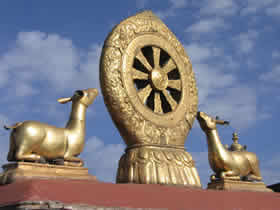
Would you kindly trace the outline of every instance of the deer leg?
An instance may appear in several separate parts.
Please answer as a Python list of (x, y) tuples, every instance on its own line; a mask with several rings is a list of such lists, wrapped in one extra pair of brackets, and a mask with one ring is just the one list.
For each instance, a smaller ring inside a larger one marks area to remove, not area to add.
[(257, 176), (253, 174), (249, 174), (251, 175), (248, 175), (248, 179), (254, 181), (261, 181), (262, 179), (262, 177), (261, 176)]
[(258, 165), (258, 163), (254, 165), (253, 164), (251, 174), (248, 175), (248, 178), (252, 180), (261, 181), (262, 179)]
[(21, 161), (30, 161), (34, 162), (41, 161), (41, 156), (36, 154), (30, 153), (26, 151), (25, 147), (22, 147), (18, 149), (15, 154), (15, 159)]
[(64, 165), (73, 166), (83, 166), (84, 164), (83, 160), (79, 158), (78, 157), (65, 155), (64, 158)]
[(221, 172), (221, 176), (220, 174), (221, 179), (225, 179), (236, 180), (240, 180), (240, 175), (239, 177), (238, 173), (235, 172), (231, 170), (232, 171), (227, 171)]
[(82, 160), (79, 162), (65, 161), (64, 160), (64, 165), (67, 166), (81, 167), (85, 164), (84, 163)]
[(65, 155), (64, 160), (68, 161), (77, 162), (81, 162), (82, 160), (80, 158), (73, 156), (66, 156)]
[(41, 160), (41, 156), (40, 156), (36, 154), (24, 154), (16, 153), (15, 158), (16, 160), (23, 161), (27, 161), (38, 162), (42, 162), (40, 161), (44, 162)]

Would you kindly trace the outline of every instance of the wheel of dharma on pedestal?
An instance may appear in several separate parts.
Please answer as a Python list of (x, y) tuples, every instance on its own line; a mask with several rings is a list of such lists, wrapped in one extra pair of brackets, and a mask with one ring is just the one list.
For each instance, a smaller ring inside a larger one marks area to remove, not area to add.
[(100, 76), (101, 86), (105, 102), (111, 116), (127, 146), (126, 151), (120, 160), (117, 178), (117, 182), (124, 183), (130, 182), (137, 183), (179, 184), (186, 185), (201, 186), (199, 178), (191, 156), (184, 148), (186, 138), (196, 116), (198, 100), (196, 84), (190, 61), (182, 46), (165, 24), (150, 11), (144, 11), (123, 21), (114, 28), (105, 41), (100, 62)]

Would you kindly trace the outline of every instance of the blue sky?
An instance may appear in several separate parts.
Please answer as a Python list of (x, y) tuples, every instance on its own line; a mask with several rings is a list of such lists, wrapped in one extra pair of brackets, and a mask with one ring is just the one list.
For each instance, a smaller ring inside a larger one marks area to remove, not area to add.
[[(237, 131), (240, 137), (240, 143), (248, 145), (248, 150), (257, 153), (260, 160), (262, 174), (266, 184), (280, 183), (280, 160), (278, 134), (279, 125), (278, 121), (280, 98), (279, 94), (280, 76), (280, 45), (279, 36), (280, 0), (274, 0), (174, 0), (88, 1), (40, 1), (31, 0), (27, 1), (1, 1), (0, 10), (0, 92), (2, 96), (0, 104), (0, 126), (24, 120), (37, 120), (63, 127), (68, 120), (71, 104), (63, 105), (56, 102), (57, 98), (71, 96), (76, 89), (89, 88), (99, 88), (99, 58), (104, 40), (113, 27), (122, 20), (142, 10), (149, 9), (159, 16), (175, 34), (184, 47), (191, 60), (197, 81), (199, 96), (199, 110), (215, 115), (232, 122), (230, 127), (219, 127), (220, 136), (224, 144), (231, 144), (232, 132)], [(86, 147), (82, 155), (91, 173), (97, 176), (100, 180), (114, 182), (118, 161), (124, 150), (125, 146), (106, 109), (101, 94), (87, 111), (87, 128)], [(196, 162), (200, 177), (205, 188), (211, 173), (208, 163), (206, 138), (196, 122), (187, 139), (185, 146)], [(0, 164), (6, 163), (9, 139), (9, 133), (3, 129), (0, 133)]]

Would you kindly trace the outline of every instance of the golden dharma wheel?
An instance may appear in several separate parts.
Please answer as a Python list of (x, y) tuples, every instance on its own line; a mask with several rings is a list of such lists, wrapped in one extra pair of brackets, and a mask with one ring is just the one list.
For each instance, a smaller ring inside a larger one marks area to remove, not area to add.
[(182, 118), (186, 113), (188, 104), (190, 100), (188, 98), (189, 93), (188, 82), (188, 77), (185, 71), (184, 64), (174, 47), (170, 44), (162, 37), (155, 34), (144, 34), (141, 36), (137, 37), (129, 44), (123, 57), (123, 65), (122, 65), (124, 85), (130, 99), (134, 107), (142, 114), (144, 118), (148, 119), (157, 126), (169, 127), (175, 126)]
[[(128, 147), (126, 153), (120, 161), (120, 165), (126, 165), (127, 161), (138, 162), (137, 158), (132, 161), (130, 157), (133, 152), (133, 156), (137, 157), (138, 153), (149, 161), (159, 158), (168, 159), (166, 155), (173, 151), (179, 150), (184, 152), (184, 144), (189, 131), (191, 128), (197, 112), (197, 104), (198, 104), (196, 84), (190, 61), (183, 48), (173, 33), (169, 30), (165, 24), (150, 11), (144, 11), (123, 21), (114, 28), (105, 41), (100, 62), (100, 78), (102, 91), (106, 105), (114, 122)], [(189, 168), (193, 163), (189, 154), (185, 157), (184, 155), (179, 155), (175, 151), (174, 158), (187, 163)], [(131, 172), (121, 172), (120, 166), (119, 173), (125, 173), (119, 176), (119, 182), (125, 182), (136, 177), (124, 178), (126, 173)], [(142, 183), (151, 182), (140, 176), (135, 180), (131, 182)], [(128, 166), (123, 170), (130, 170)]]

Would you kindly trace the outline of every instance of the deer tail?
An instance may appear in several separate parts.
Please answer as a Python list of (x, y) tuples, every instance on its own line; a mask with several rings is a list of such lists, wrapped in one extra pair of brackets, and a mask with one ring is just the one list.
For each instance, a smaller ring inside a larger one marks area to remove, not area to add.
[(4, 125), (4, 128), (7, 130), (11, 129), (15, 129), (16, 128), (22, 124), (23, 124), (23, 122), (20, 122), (16, 123), (10, 126)]

